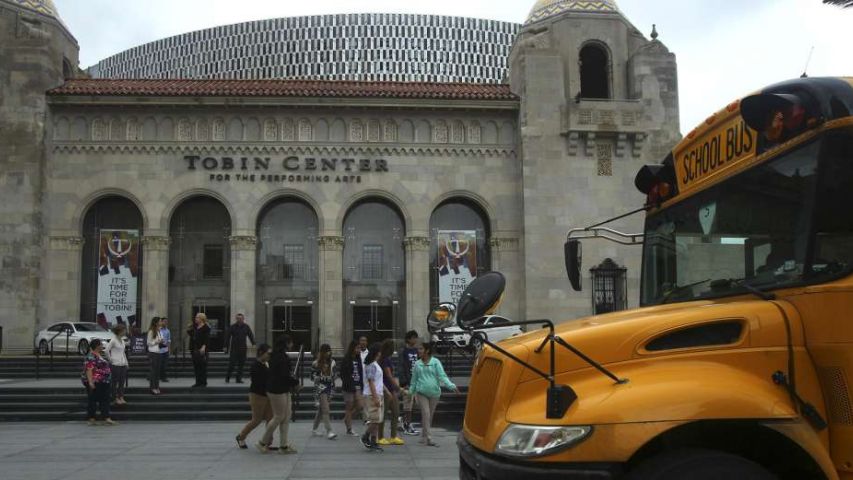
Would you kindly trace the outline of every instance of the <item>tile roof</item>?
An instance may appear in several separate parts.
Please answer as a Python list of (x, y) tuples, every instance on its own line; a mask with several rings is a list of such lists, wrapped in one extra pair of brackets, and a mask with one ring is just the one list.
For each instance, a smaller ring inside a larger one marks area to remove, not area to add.
[(71, 79), (61, 86), (48, 91), (49, 96), (124, 96), (179, 97), (193, 96), (208, 97), (329, 97), (469, 100), (518, 100), (506, 84), (477, 84), (443, 83), (340, 81), (314, 80), (205, 80), (181, 79)]

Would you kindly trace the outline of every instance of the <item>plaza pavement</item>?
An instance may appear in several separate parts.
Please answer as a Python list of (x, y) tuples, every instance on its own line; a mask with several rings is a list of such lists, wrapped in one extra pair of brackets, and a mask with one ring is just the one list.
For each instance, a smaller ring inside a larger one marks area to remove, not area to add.
[[(344, 429), (341, 422), (332, 422), (339, 438), (333, 441), (311, 436), (311, 422), (301, 421), (290, 424), (290, 441), (299, 451), (297, 455), (261, 454), (252, 446), (247, 451), (236, 448), (234, 437), (243, 424), (231, 422), (170, 423), (162, 422), (129, 422), (113, 427), (101, 426), (91, 427), (81, 420), (59, 423), (0, 423), (0, 477), (4, 480), (84, 480), (118, 479), (127, 480), (183, 480), (360, 479), (390, 478), (401, 479), (458, 479), (458, 452), (455, 443), (457, 433), (451, 429), (435, 428), (434, 438), (440, 447), (421, 446), (417, 442), (418, 437), (405, 437), (407, 445), (386, 447), (383, 453), (366, 451), (357, 438), (343, 436)], [(253, 445), (261, 435), (261, 426), (249, 436), (248, 443)]]

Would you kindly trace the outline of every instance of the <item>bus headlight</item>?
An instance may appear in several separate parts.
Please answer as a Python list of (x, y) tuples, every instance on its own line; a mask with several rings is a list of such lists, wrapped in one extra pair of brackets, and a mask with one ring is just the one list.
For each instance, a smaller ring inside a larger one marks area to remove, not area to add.
[(571, 426), (559, 427), (524, 425), (510, 425), (504, 432), (496, 446), (496, 453), (507, 456), (520, 457), (535, 457), (547, 455), (569, 447), (586, 439), (592, 432), (592, 426)]

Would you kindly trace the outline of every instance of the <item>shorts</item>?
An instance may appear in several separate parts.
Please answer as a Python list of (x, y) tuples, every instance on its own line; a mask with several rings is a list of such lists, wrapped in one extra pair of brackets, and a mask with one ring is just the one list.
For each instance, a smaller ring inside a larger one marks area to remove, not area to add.
[(376, 406), (373, 401), (374, 395), (363, 396), (364, 402), (364, 406), (363, 406), (366, 422), (371, 423), (380, 424), (384, 422), (384, 399), (382, 395), (378, 396), (379, 400), (379, 406)]
[(413, 409), (414, 399), (415, 401), (415, 396), (410, 393), (407, 386), (406, 388), (402, 390), (402, 398), (403, 410), (410, 413)]
[(351, 404), (354, 402), (362, 402), (362, 393), (360, 387), (355, 391), (353, 392), (343, 392), (343, 399), (346, 404)]

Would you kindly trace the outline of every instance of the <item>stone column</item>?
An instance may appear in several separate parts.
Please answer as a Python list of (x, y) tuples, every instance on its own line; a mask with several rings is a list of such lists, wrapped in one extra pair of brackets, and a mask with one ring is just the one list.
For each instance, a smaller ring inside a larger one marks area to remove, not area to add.
[(231, 322), (237, 313), (244, 313), (246, 323), (255, 333), (257, 324), (255, 316), (256, 292), (257, 237), (253, 235), (234, 235), (229, 238), (231, 249), (230, 296), (230, 310)]
[(404, 241), (406, 256), (406, 313), (407, 321), (406, 330), (416, 329), (422, 338), (428, 338), (426, 318), (431, 307), (430, 303), (429, 276), (431, 272), (429, 261), (430, 238), (425, 236), (409, 236)]
[[(502, 304), (499, 309), (500, 313), (515, 320), (523, 320), (524, 304), (524, 275), (520, 267), (521, 263), (519, 240), (517, 237), (502, 236), (490, 238), (489, 243), (491, 252), (492, 270), (501, 272), (507, 278), (507, 285)], [(562, 263), (562, 259), (555, 258), (555, 261)]]
[[(154, 316), (168, 316), (169, 248), (171, 241), (170, 237), (159, 235), (145, 235), (142, 239), (143, 261), (142, 278), (142, 288), (140, 306), (141, 324), (143, 329), (147, 328), (149, 320)], [(177, 324), (177, 318), (170, 322), (170, 329), (182, 328)]]
[(346, 330), (343, 306), (343, 259), (344, 237), (340, 236), (320, 236), (318, 240), (319, 260), (318, 270), (319, 274), (319, 298), (317, 303), (319, 310), (318, 314), (319, 338), (315, 339), (315, 343), (329, 343), (336, 352), (342, 351), (347, 343), (344, 337)]
[[(52, 236), (48, 237), (47, 254), (45, 265), (45, 276), (46, 282), (44, 286), (38, 325), (29, 325), (37, 331), (50, 323), (62, 321), (76, 321), (80, 320), (81, 289), (81, 271), (82, 251), (84, 239), (78, 236)], [(22, 332), (22, 338), (35, 331)], [(15, 333), (8, 330), (3, 334), (8, 335)], [(32, 335), (29, 335), (29, 342), (32, 343)], [(22, 282), (28, 279), (17, 279)], [(93, 321), (96, 319), (87, 319)]]

